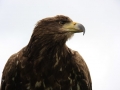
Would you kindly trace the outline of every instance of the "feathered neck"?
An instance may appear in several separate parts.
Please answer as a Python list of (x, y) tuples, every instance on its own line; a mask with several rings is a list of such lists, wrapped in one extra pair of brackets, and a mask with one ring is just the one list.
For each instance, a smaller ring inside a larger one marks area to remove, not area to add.
[(59, 34), (55, 36), (56, 35), (52, 34), (54, 35), (50, 34), (51, 35), (47, 34), (42, 36), (42, 35), (38, 37), (34, 36), (34, 34), (33, 34), (30, 40), (30, 41), (26, 47), (24, 54), (26, 56), (30, 59), (28, 60), (32, 60), (38, 58), (40, 56), (47, 56), (48, 58), (52, 58), (54, 54), (62, 55), (66, 56), (67, 54), (67, 49), (68, 49), (66, 45), (65, 45), (67, 38), (63, 38), (62, 33), (61, 35)]

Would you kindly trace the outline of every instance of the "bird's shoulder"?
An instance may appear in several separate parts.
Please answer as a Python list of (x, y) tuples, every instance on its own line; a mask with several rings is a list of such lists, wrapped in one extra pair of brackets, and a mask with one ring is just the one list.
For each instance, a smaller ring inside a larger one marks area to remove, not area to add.
[(87, 66), (85, 61), (81, 55), (78, 53), (80, 52), (70, 49), (69, 50), (72, 57), (71, 58), (73, 65), (74, 63), (76, 67), (77, 64), (80, 68), (81, 67), (83, 66), (83, 67), (86, 66)]
[(18, 71), (20, 63), (22, 62), (24, 57), (22, 57), (23, 55), (23, 49), (20, 50), (20, 51), (10, 56), (4, 67), (2, 74), (1, 83), (1, 90), (10, 90), (11, 87), (11, 90), (14, 90), (15, 85), (14, 87), (15, 84), (12, 83), (16, 83), (17, 78), (18, 74)]
[(12, 74), (14, 71), (17, 63), (16, 56), (17, 58), (17, 53), (16, 53), (12, 55), (11, 55), (6, 64), (3, 71), (3, 74), (8, 75), (10, 72)]
[(75, 51), (70, 49), (72, 56), (72, 60), (71, 58), (73, 67), (73, 72), (76, 76), (76, 81), (80, 84), (80, 88), (83, 90), (92, 90), (92, 84), (89, 70), (87, 65), (85, 61), (82, 56), (77, 52), (79, 51)]

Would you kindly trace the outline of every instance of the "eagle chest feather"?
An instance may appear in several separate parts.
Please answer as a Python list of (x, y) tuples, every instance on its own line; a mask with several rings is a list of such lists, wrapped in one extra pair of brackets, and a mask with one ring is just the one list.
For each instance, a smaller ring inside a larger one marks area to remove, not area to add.
[[(30, 88), (34, 90), (36, 88), (45, 88), (43, 89), (52, 88), (54, 89), (53, 90), (59, 89), (57, 90), (61, 90), (65, 89), (68, 90), (74, 86), (77, 82), (75, 81), (81, 76), (77, 76), (78, 71), (79, 73), (77, 66), (76, 68), (72, 60), (72, 58), (73, 54), (72, 54), (69, 49), (69, 53), (68, 51), (66, 55), (64, 52), (59, 53), (55, 52), (57, 53), (51, 53), (53, 54), (45, 53), (47, 54), (44, 54), (48, 56), (43, 56), (41, 52), (40, 53), (39, 57), (35, 60), (31, 62), (32, 61), (25, 61), (25, 59), (22, 66), (22, 62), (21, 65), (21, 77), (20, 77), (22, 81), (24, 80), (25, 82), (24, 82), (26, 86), (24, 87), (26, 88)], [(48, 89), (48, 90), (52, 90), (53, 89)], [(79, 84), (78, 86), (75, 87), (78, 88)], [(23, 66), (25, 65), (26, 65), (28, 66)], [(32, 66), (34, 67), (29, 67)], [(60, 88), (64, 88), (62, 89)], [(26, 81), (25, 80), (26, 78)]]

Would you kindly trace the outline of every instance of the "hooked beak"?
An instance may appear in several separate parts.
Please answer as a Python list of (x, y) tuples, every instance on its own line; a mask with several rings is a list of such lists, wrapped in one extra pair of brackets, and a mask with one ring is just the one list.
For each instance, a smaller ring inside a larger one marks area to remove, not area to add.
[(82, 24), (74, 22), (69, 22), (71, 23), (67, 23), (63, 25), (63, 28), (66, 29), (64, 30), (69, 32), (78, 33), (83, 32), (83, 36), (85, 33), (85, 28)]

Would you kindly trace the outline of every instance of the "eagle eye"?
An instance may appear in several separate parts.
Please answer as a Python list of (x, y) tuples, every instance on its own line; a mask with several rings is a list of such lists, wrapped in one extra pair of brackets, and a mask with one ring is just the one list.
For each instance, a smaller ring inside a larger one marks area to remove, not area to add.
[(59, 21), (59, 24), (62, 25), (66, 23), (65, 21)]

